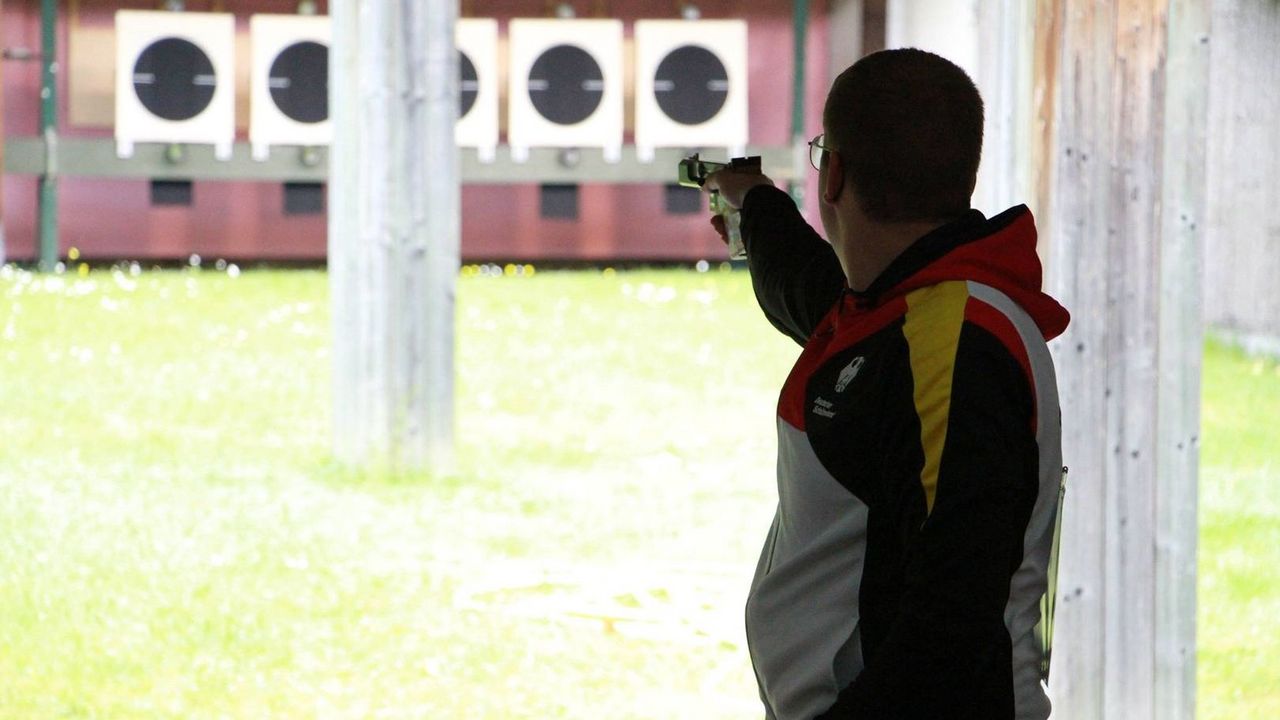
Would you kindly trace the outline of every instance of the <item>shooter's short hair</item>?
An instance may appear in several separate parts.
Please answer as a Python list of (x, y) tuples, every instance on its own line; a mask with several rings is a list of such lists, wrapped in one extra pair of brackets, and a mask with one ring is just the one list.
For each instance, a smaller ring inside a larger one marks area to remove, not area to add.
[(914, 48), (886, 50), (867, 55), (842, 72), (833, 84), (824, 108), (825, 144), (841, 155), (846, 176), (867, 215), (879, 221), (933, 221), (949, 219), (969, 208), (980, 159), (983, 133), (983, 103), (975, 84), (959, 66), (937, 55)]

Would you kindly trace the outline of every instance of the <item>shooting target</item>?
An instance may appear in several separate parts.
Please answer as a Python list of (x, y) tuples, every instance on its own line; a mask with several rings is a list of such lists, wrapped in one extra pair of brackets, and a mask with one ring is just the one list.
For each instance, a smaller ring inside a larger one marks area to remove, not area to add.
[(268, 83), (271, 99), (284, 115), (300, 123), (316, 123), (328, 119), (328, 47), (313, 41), (303, 41), (289, 46), (280, 53), (271, 65), (268, 75)]
[(214, 144), (219, 158), (229, 158), (234, 138), (234, 20), (230, 14), (182, 12), (120, 11), (116, 13), (116, 127), (117, 153), (124, 158), (130, 156), (135, 142), (188, 143)]
[(747, 143), (747, 107), (746, 22), (737, 20), (640, 20), (635, 23), (636, 62), (636, 116), (635, 135), (638, 154), (641, 158), (652, 158), (655, 147), (723, 147), (740, 156)]
[(485, 18), (464, 18), (457, 21), (455, 36), (458, 49), (459, 95), (459, 118), (455, 128), (455, 137), (459, 146), (476, 148), (479, 159), (485, 163), (495, 158), (499, 137), (498, 57), (497, 53), (498, 27), (496, 20)]
[(529, 147), (601, 147), (607, 160), (615, 161), (620, 158), (623, 133), (622, 25), (618, 20), (576, 19), (550, 20), (517, 19), (510, 22), (510, 77), (508, 133), (514, 159), (523, 159)]
[(207, 108), (212, 100), (217, 81), (213, 65), (209, 58), (197, 45), (184, 39), (171, 37), (160, 40), (146, 47), (138, 57), (132, 76), (134, 90), (144, 107), (153, 114), (164, 119), (177, 122), (188, 120), (198, 115)]
[(331, 34), (329, 17), (322, 16), (279, 15), (259, 14), (250, 18), (252, 54), (250, 85), (250, 118), (249, 137), (255, 159), (267, 159), (272, 145), (319, 146), (328, 145), (332, 138), (332, 127), (329, 118), (329, 46)]
[(665, 56), (659, 64), (655, 73), (653, 88), (655, 98), (661, 110), (674, 121), (686, 125), (698, 125), (712, 119), (723, 108), (728, 92), (728, 75), (724, 65), (714, 53), (702, 47), (686, 45), (674, 50)]
[(599, 65), (590, 54), (578, 47), (570, 45), (558, 45), (543, 52), (534, 62), (526, 85), (531, 102), (538, 113), (548, 120), (559, 125), (573, 125), (587, 119), (599, 107), (604, 91), (603, 75)]
[(460, 95), (459, 102), (459, 117), (465, 117), (474, 106), (478, 95), (479, 83), (476, 69), (474, 64), (464, 52), (458, 50), (459, 70), (460, 81), (459, 88)]

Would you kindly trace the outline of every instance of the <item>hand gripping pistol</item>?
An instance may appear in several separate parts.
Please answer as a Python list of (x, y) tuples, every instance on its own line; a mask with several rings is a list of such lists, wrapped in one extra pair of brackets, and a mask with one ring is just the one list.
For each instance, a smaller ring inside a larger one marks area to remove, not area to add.
[[(678, 163), (678, 184), (685, 187), (702, 188), (708, 175), (723, 169), (757, 172), (761, 170), (761, 156), (733, 158), (727, 163), (703, 161), (696, 152)], [(709, 203), (711, 212), (724, 218), (728, 238), (729, 258), (735, 260), (741, 260), (747, 257), (740, 231), (740, 212), (725, 201), (717, 190), (710, 192)]]

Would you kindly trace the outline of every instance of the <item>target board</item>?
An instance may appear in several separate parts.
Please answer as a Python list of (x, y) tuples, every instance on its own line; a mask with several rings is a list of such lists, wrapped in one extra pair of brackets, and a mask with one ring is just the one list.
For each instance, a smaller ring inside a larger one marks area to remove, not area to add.
[(635, 140), (638, 156), (644, 160), (652, 159), (656, 147), (676, 147), (689, 148), (724, 147), (734, 156), (744, 154), (748, 138), (747, 102), (747, 26), (744, 20), (640, 20), (635, 23)]
[(514, 19), (509, 25), (509, 46), (508, 137), (513, 159), (524, 160), (530, 147), (598, 147), (603, 149), (605, 159), (614, 163), (620, 159), (623, 137), (622, 21), (603, 19)]
[(234, 102), (234, 58), (235, 32), (233, 15), (222, 13), (127, 11), (116, 12), (116, 92), (115, 135), (119, 157), (130, 157), (137, 142), (212, 144), (219, 159), (227, 159), (231, 156), (235, 133)]
[(475, 148), (481, 162), (490, 162), (494, 159), (499, 139), (499, 119), (498, 24), (496, 20), (485, 18), (464, 18), (457, 21), (455, 35), (458, 52), (459, 80), (459, 116), (455, 129), (456, 142), (461, 147)]
[(272, 145), (326, 146), (332, 141), (332, 126), (329, 116), (329, 49), (331, 37), (331, 25), (328, 16), (313, 16), (258, 14), (250, 18), (250, 34), (252, 49), (250, 88), (250, 114), (249, 137), (254, 159), (267, 160)]

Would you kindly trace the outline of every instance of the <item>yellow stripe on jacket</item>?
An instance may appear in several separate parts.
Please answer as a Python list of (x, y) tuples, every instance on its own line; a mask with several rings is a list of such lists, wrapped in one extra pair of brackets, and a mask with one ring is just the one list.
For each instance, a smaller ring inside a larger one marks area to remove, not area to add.
[(906, 296), (907, 307), (903, 329), (908, 346), (914, 386), (913, 392), (915, 408), (919, 419), (924, 462), (920, 478), (926, 502), (926, 514), (931, 514), (935, 499), (942, 455), (947, 433), (955, 359), (968, 296), (967, 282), (951, 281), (915, 290)]

